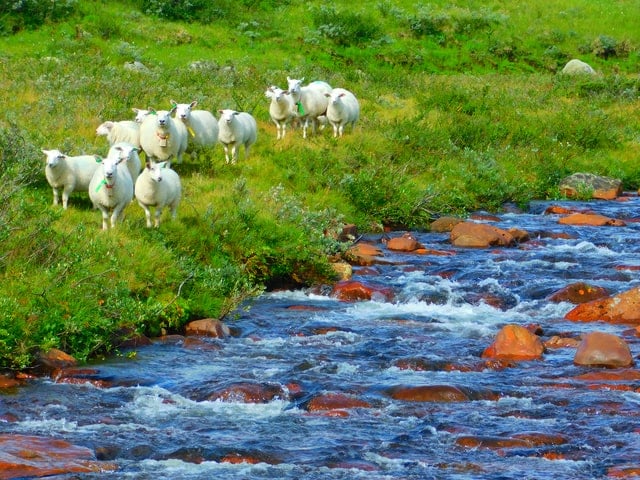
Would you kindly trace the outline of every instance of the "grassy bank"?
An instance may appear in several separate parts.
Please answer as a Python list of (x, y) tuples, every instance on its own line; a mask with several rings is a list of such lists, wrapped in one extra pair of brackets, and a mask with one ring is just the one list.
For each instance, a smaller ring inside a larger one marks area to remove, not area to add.
[[(640, 187), (639, 147), (640, 33), (636, 26), (640, 1), (531, 1), (524, 10), (519, 2), (435, 2), (382, 1), (366, 11), (343, 0), (327, 6), (309, 6), (308, 2), (190, 2), (191, 8), (159, 1), (94, 1), (50, 3), (30, 0), (30, 11), (0, 11), (0, 152), (0, 245), (0, 368), (25, 368), (40, 350), (56, 346), (83, 360), (114, 351), (122, 337), (135, 332), (153, 335), (178, 330), (192, 318), (225, 316), (240, 302), (267, 288), (329, 282), (332, 276), (326, 258), (345, 248), (328, 235), (350, 221), (366, 232), (386, 226), (423, 230), (437, 214), (461, 214), (478, 209), (497, 211), (507, 201), (524, 206), (531, 199), (558, 198), (558, 180), (579, 170), (621, 178), (627, 190)], [(83, 194), (73, 194), (69, 210), (51, 207), (51, 190), (45, 182), (42, 148), (57, 148), (68, 154), (107, 153), (106, 140), (94, 134), (101, 121), (133, 119), (132, 107), (168, 109), (170, 100), (197, 101), (205, 109), (233, 108), (252, 112), (259, 124), (259, 137), (250, 158), (225, 166), (222, 149), (192, 153), (176, 169), (183, 179), (184, 197), (176, 222), (165, 221), (159, 230), (146, 230), (142, 210), (134, 203), (127, 208), (124, 222), (114, 231), (100, 232), (100, 217)], [(336, 141), (327, 130), (305, 141), (298, 130), (277, 142), (263, 91), (271, 84), (286, 86), (286, 76), (320, 79), (352, 90), (361, 101), (361, 120), (355, 131)], [(558, 74), (564, 64), (577, 56), (595, 67), (597, 76), (569, 77)], [(142, 71), (125, 66), (143, 64)]]

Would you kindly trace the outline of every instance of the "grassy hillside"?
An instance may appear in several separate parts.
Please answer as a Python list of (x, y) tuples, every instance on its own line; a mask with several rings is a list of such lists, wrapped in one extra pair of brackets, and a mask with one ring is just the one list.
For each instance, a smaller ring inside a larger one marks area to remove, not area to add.
[[(506, 201), (524, 205), (531, 199), (558, 197), (557, 180), (578, 170), (622, 178), (626, 189), (638, 189), (640, 61), (639, 1), (530, 1), (525, 8), (517, 1), (379, 1), (365, 10), (356, 3), (338, 0), (327, 6), (300, 1), (183, 2), (98, 0), (50, 2), (32, 0), (0, 7), (0, 194), (0, 368), (28, 367), (39, 350), (58, 346), (82, 359), (114, 351), (122, 334), (177, 332), (191, 318), (224, 316), (241, 301), (267, 288), (331, 281), (326, 255), (337, 255), (345, 247), (330, 236), (345, 222), (355, 222), (362, 232), (386, 227), (425, 229), (437, 214), (499, 209)], [(105, 120), (133, 119), (132, 107), (168, 109), (170, 98), (180, 102), (199, 101), (199, 107), (214, 111), (225, 107), (250, 111), (259, 122), (259, 137), (250, 158), (226, 166), (221, 148), (188, 154), (184, 163), (175, 167), (184, 181), (184, 196), (177, 222), (165, 221), (158, 230), (146, 230), (142, 210), (134, 203), (127, 208), (124, 222), (115, 231), (101, 232), (99, 216), (84, 194), (73, 194), (68, 211), (52, 207), (51, 190), (45, 182), (42, 148), (56, 148), (68, 154), (107, 153), (106, 139), (95, 135), (95, 127)], [(356, 130), (335, 141), (327, 129), (304, 141), (296, 130), (277, 142), (264, 92), (272, 83), (285, 88), (287, 75), (349, 88), (360, 98), (362, 114)], [(597, 76), (567, 77), (558, 73), (570, 58), (580, 58), (596, 68)]]

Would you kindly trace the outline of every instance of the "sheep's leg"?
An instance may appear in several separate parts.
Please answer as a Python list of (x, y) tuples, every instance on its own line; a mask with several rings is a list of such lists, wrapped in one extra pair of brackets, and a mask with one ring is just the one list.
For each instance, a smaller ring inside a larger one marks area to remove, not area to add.
[(244, 158), (246, 159), (249, 157), (251, 145), (247, 143), (247, 144), (244, 145)]
[(229, 153), (229, 148), (228, 144), (223, 144), (223, 147), (225, 155), (225, 159), (227, 164), (230, 162)]
[(238, 158), (239, 150), (240, 146), (238, 142), (236, 142), (233, 144), (232, 153), (232, 164), (236, 164), (237, 158)]
[(68, 208), (68, 203), (71, 192), (72, 194), (73, 188), (69, 188), (65, 187), (62, 192), (62, 200), (63, 208), (66, 209)]
[(170, 211), (172, 220), (174, 220), (178, 217), (177, 216), (178, 200), (170, 205)]
[(146, 224), (147, 228), (151, 228), (152, 226), (151, 218), (151, 214), (150, 210), (148, 206), (139, 201), (140, 202), (138, 202), (141, 208), (143, 208), (144, 212), (145, 212)]
[(162, 212), (162, 207), (158, 205), (155, 209), (154, 221), (154, 225), (157, 229), (159, 227), (160, 223), (161, 216)]
[(344, 123), (340, 123), (338, 129), (339, 137), (341, 137), (343, 136), (344, 128), (345, 124)]
[(303, 138), (307, 138), (308, 119), (309, 118), (305, 118), (303, 124)]
[(58, 188), (54, 187), (52, 187), (53, 195), (53, 205), (55, 206), (59, 205), (59, 193)]
[(109, 219), (108, 211), (104, 206), (100, 205), (97, 207), (100, 209), (102, 217), (102, 227), (103, 231), (108, 229), (108, 217)]

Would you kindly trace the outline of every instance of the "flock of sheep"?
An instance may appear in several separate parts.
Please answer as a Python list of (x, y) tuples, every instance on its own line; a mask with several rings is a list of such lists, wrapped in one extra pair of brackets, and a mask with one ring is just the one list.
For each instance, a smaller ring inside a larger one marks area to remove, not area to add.
[[(124, 208), (135, 198), (145, 213), (147, 227), (159, 226), (163, 209), (168, 207), (174, 219), (183, 193), (180, 178), (171, 167), (171, 162), (181, 163), (187, 148), (212, 147), (220, 143), (224, 150), (226, 163), (236, 163), (240, 147), (244, 146), (244, 156), (248, 157), (250, 149), (257, 139), (257, 122), (250, 113), (226, 109), (218, 111), (219, 120), (208, 110), (194, 109), (198, 102), (178, 103), (172, 100), (172, 110), (132, 109), (136, 114), (135, 120), (107, 121), (96, 128), (97, 135), (106, 136), (110, 146), (106, 159), (95, 155), (68, 156), (57, 150), (42, 150), (46, 157), (45, 175), (53, 191), (53, 203), (58, 206), (61, 192), (63, 209), (67, 209), (70, 194), (75, 191), (87, 191), (93, 204), (102, 214), (102, 228), (115, 227)], [(287, 91), (271, 85), (264, 94), (270, 99), (269, 115), (276, 128), (276, 139), (284, 138), (287, 126), (298, 122), (302, 127), (303, 138), (307, 138), (309, 126), (314, 134), (320, 124), (330, 123), (334, 137), (341, 137), (349, 124), (353, 129), (360, 116), (359, 102), (353, 93), (343, 88), (333, 88), (324, 81), (316, 81), (303, 85), (304, 79), (287, 78), (288, 86)], [(144, 169), (139, 154), (144, 151), (146, 160)], [(155, 220), (151, 220), (151, 207), (155, 208)]]

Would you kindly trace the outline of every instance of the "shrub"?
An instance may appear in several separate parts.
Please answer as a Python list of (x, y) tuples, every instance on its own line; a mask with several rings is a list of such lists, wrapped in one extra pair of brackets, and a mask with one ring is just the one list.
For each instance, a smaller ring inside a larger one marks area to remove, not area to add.
[(0, 35), (12, 34), (24, 29), (34, 29), (42, 25), (48, 21), (57, 22), (70, 16), (76, 11), (78, 0), (59, 0), (55, 1), (47, 0), (18, 0), (16, 1), (5, 1), (0, 3)]
[(365, 43), (375, 39), (380, 33), (381, 29), (370, 15), (352, 12), (338, 12), (334, 7), (322, 5), (322, 6), (312, 9), (311, 14), (313, 22), (319, 33), (323, 36), (342, 46)]

